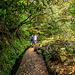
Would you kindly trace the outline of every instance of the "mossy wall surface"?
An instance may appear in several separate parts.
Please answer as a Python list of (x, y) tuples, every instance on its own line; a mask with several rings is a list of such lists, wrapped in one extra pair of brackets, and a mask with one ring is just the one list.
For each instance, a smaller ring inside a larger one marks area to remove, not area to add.
[(0, 75), (9, 75), (12, 69), (13, 65), (14, 65), (16, 60), (24, 51), (29, 45), (30, 47), (30, 41), (28, 41), (23, 38), (19, 39), (16, 37), (13, 38), (15, 39), (11, 39), (9, 44), (8, 40), (9, 42), (9, 40), (5, 38), (6, 40), (6, 46), (4, 46), (0, 41)]

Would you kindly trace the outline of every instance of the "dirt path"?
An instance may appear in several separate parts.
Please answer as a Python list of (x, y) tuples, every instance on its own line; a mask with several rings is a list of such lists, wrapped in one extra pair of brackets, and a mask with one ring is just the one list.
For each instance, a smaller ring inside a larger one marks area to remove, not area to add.
[(49, 73), (48, 72), (44, 61), (42, 55), (36, 53), (36, 51), (34, 51), (34, 48), (29, 48), (26, 52), (23, 58), (19, 68), (16, 74), (17, 75), (49, 75)]

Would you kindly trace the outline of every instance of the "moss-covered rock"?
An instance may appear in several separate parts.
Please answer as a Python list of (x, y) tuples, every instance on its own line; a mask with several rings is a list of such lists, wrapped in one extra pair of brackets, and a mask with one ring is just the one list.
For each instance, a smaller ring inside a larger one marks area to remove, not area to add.
[(50, 71), (52, 75), (55, 75), (55, 69), (56, 69), (54, 65), (53, 64), (50, 68)]
[(35, 51), (38, 50), (40, 44), (38, 42), (36, 45), (35, 43), (34, 49)]
[(38, 55), (39, 54), (42, 54), (42, 51), (41, 50), (37, 50)]
[(60, 51), (61, 49), (61, 55), (65, 55), (66, 53), (66, 52), (65, 48), (61, 48)]
[[(75, 56), (72, 55), (74, 54), (72, 53), (75, 48), (74, 45), (71, 45), (70, 42), (63, 40), (57, 40), (53, 42), (49, 42), (47, 46), (43, 45), (45, 46), (41, 48), (45, 50), (42, 50), (43, 54), (44, 58), (45, 56), (45, 61), (47, 65), (49, 73), (51, 74), (49, 75), (57, 75), (64, 74), (64, 71), (67, 72), (69, 71), (67, 70), (71, 71), (71, 68), (68, 69), (67, 66), (71, 64), (70, 61), (66, 60), (70, 58), (71, 59)], [(57, 67), (55, 69), (55, 65), (59, 67)], [(70, 53), (71, 55), (67, 55)], [(74, 61), (73, 59), (72, 64)], [(74, 56), (72, 58), (71, 56), (72, 56)], [(73, 63), (72, 65), (74, 65)], [(65, 75), (67, 75), (66, 73)]]
[(65, 56), (60, 56), (61, 60), (61, 62), (65, 62), (67, 59), (67, 57)]
[(41, 46), (45, 47), (50, 43), (45, 43)]

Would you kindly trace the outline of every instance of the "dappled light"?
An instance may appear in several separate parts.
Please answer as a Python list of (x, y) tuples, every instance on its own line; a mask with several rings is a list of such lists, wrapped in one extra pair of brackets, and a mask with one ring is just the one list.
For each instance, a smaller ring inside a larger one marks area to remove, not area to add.
[(0, 75), (75, 75), (75, 0), (0, 0)]

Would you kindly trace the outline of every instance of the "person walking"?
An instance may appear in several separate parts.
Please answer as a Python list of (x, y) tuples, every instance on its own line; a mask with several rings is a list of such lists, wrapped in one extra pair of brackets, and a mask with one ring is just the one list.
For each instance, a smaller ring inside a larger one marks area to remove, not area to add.
[(35, 33), (34, 39), (35, 45), (37, 43), (37, 39), (38, 39), (37, 35)]
[(30, 39), (31, 39), (31, 45), (35, 44), (34, 43), (34, 38), (33, 33)]
[(37, 36), (37, 43), (38, 41), (38, 34)]

